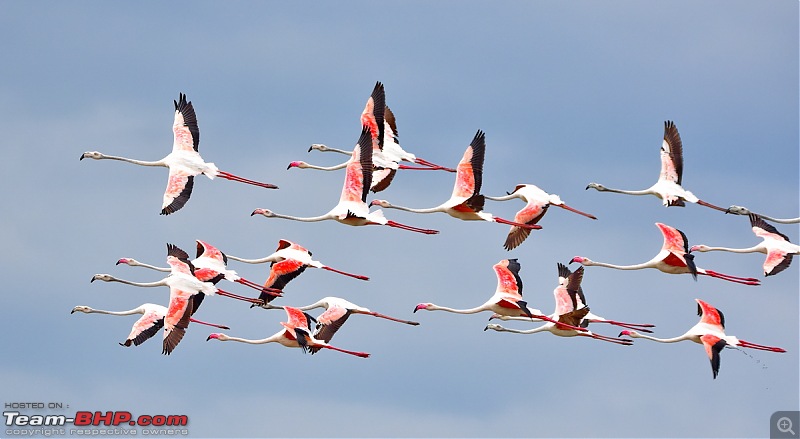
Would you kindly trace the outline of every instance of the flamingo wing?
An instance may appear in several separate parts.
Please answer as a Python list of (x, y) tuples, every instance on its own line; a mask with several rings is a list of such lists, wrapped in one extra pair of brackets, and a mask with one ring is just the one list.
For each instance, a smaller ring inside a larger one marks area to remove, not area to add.
[(725, 324), (724, 314), (719, 310), (707, 303), (699, 299), (695, 299), (698, 304), (697, 312), (698, 316), (701, 316), (701, 322), (712, 326), (716, 326), (721, 333), (724, 330)]
[(164, 319), (165, 330), (162, 353), (169, 356), (182, 339), (189, 324), (191, 315), (193, 313), (194, 307), (191, 294), (185, 297), (188, 293), (178, 291), (173, 295), (171, 290), (170, 306)]
[(190, 274), (194, 275), (195, 266), (190, 262), (188, 254), (183, 250), (173, 244), (168, 243), (167, 246), (168, 253), (167, 260), (168, 264), (172, 267), (172, 272), (177, 272)]
[(788, 236), (779, 232), (775, 227), (768, 223), (760, 217), (751, 213), (749, 216), (750, 218), (752, 229), (755, 235), (765, 240), (770, 239), (789, 242)]
[(559, 314), (558, 318), (558, 322), (573, 326), (579, 326), (581, 322), (584, 318), (589, 312), (589, 307), (583, 307), (583, 308), (575, 310), (570, 311), (563, 314)]
[[(352, 313), (352, 311), (339, 306), (331, 306), (326, 312), (319, 316), (318, 321), (319, 321), (318, 328), (314, 336), (315, 339), (328, 343), (347, 320)], [(320, 348), (319, 347), (310, 349), (312, 354), (317, 352)], [(329, 323), (323, 323), (327, 321)]]
[(498, 282), (496, 291), (503, 293), (510, 294), (522, 297), (523, 285), (522, 280), (519, 274), (521, 267), (517, 259), (507, 259), (499, 262), (493, 266)]
[(176, 166), (170, 167), (167, 187), (164, 193), (161, 214), (168, 215), (177, 211), (183, 207), (189, 199), (192, 193), (194, 177), (188, 171)]
[(372, 161), (372, 141), (368, 126), (364, 126), (357, 144), (354, 149), (353, 154), (347, 165), (345, 180), (340, 199), (340, 203), (345, 202), (366, 203), (366, 199), (371, 187), (373, 166)]
[[(288, 330), (293, 331), (298, 328), (303, 329), (309, 329), (310, 327), (308, 315), (301, 310), (293, 307), (285, 306), (284, 308), (287, 314), (288, 320), (283, 326)], [(291, 334), (296, 336), (296, 333)]]
[(763, 266), (764, 272), (766, 276), (769, 276), (777, 274), (788, 268), (791, 264), (793, 255), (780, 250), (771, 250), (768, 254)]
[(164, 316), (167, 310), (164, 308), (159, 312), (158, 310), (150, 310), (144, 313), (134, 324), (130, 333), (125, 341), (119, 345), (127, 347), (132, 345), (138, 346), (155, 335), (164, 325)]
[(679, 185), (682, 183), (683, 159), (682, 142), (676, 126), (673, 121), (665, 121), (665, 127), (663, 140), (661, 149), (662, 153), (662, 165), (660, 178), (666, 180), (671, 181)]
[(485, 134), (479, 129), (465, 152), (457, 167), (456, 181), (454, 187), (452, 198), (468, 199), (474, 195), (479, 194), (482, 184), (482, 172), (485, 155)]
[(292, 280), (304, 272), (307, 267), (306, 263), (293, 259), (284, 259), (283, 261), (271, 263), (270, 274), (264, 285), (265, 288), (283, 289)]
[(196, 116), (191, 102), (187, 102), (186, 94), (180, 93), (179, 101), (174, 101), (175, 109), (175, 114), (173, 126), (174, 139), (173, 148), (173, 152), (181, 150), (198, 152), (199, 138), (199, 131)]
[(720, 353), (727, 343), (726, 341), (712, 334), (707, 334), (700, 337), (702, 343), (710, 360), (714, 379), (717, 377), (720, 366)]
[(383, 150), (384, 134), (385, 90), (383, 85), (379, 80), (375, 86), (370, 97), (367, 102), (361, 116), (361, 120), (362, 126), (369, 129), (373, 143), (370, 145), (379, 150)]

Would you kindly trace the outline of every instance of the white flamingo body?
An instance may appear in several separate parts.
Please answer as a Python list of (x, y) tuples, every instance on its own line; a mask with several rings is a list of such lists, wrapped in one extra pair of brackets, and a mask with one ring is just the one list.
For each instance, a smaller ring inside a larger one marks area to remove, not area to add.
[(661, 223), (656, 223), (664, 238), (662, 248), (656, 256), (647, 262), (633, 265), (619, 265), (594, 261), (582, 256), (575, 256), (570, 263), (576, 262), (586, 266), (597, 266), (622, 270), (635, 270), (653, 268), (668, 274), (692, 274), (693, 278), (699, 275), (704, 275), (742, 284), (755, 286), (760, 284), (759, 279), (733, 276), (706, 269), (696, 267), (693, 255), (689, 254), (688, 240), (685, 234), (679, 230)]
[(682, 187), (683, 157), (682, 142), (676, 126), (672, 121), (666, 121), (660, 154), (661, 168), (658, 181), (648, 189), (640, 190), (625, 190), (608, 188), (598, 183), (590, 183), (585, 189), (591, 188), (603, 192), (612, 192), (633, 195), (653, 195), (661, 199), (664, 206), (685, 206), (685, 202), (695, 203), (721, 211), (726, 210), (701, 200), (691, 192)]
[(103, 154), (96, 151), (91, 151), (83, 153), (80, 159), (89, 158), (97, 160), (107, 159), (122, 161), (142, 166), (163, 167), (169, 168), (169, 174), (167, 187), (164, 193), (161, 214), (166, 215), (173, 213), (184, 206), (190, 197), (193, 187), (193, 177), (202, 174), (213, 180), (217, 176), (230, 180), (273, 189), (278, 189), (275, 185), (250, 180), (219, 170), (215, 164), (210, 162), (205, 162), (198, 152), (199, 138), (199, 131), (196, 117), (192, 103), (186, 100), (186, 95), (181, 92), (179, 101), (174, 101), (175, 111), (173, 126), (173, 144), (172, 151), (163, 159), (156, 161), (145, 161)]
[(783, 353), (784, 349), (776, 347), (761, 345), (738, 339), (737, 337), (725, 334), (725, 319), (722, 312), (700, 299), (695, 299), (698, 305), (698, 313), (701, 317), (700, 321), (681, 336), (665, 339), (644, 335), (632, 330), (621, 331), (620, 336), (626, 335), (632, 338), (642, 338), (661, 343), (674, 343), (688, 340), (703, 345), (710, 361), (714, 379), (718, 375), (720, 364), (720, 353), (724, 347), (742, 347)]
[(788, 237), (780, 232), (757, 215), (751, 213), (750, 217), (752, 229), (756, 236), (762, 238), (762, 242), (755, 246), (741, 249), (722, 247), (712, 247), (705, 245), (696, 245), (691, 248), (692, 252), (724, 251), (736, 253), (751, 253), (756, 252), (766, 254), (767, 257), (763, 265), (763, 269), (765, 276), (774, 275), (788, 268), (791, 263), (793, 255), (800, 255), (800, 246), (794, 244), (789, 241)]

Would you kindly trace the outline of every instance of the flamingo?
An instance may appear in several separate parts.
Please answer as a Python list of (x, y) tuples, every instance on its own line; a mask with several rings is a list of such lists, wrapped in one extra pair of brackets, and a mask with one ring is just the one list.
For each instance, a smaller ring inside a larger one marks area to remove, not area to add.
[(95, 274), (91, 281), (117, 282), (139, 287), (153, 287), (166, 286), (170, 288), (170, 300), (167, 313), (164, 322), (165, 329), (163, 347), (163, 353), (169, 355), (181, 340), (189, 323), (191, 314), (196, 310), (198, 305), (194, 303), (194, 296), (199, 294), (210, 295), (218, 294), (224, 296), (259, 304), (263, 301), (240, 296), (218, 289), (212, 283), (200, 281), (193, 274), (194, 268), (185, 251), (172, 244), (167, 244), (168, 253), (167, 262), (172, 268), (170, 275), (159, 281), (147, 283), (134, 282), (116, 278), (107, 274)]
[(275, 342), (287, 347), (294, 348), (302, 348), (304, 353), (311, 349), (320, 349), (324, 348), (338, 351), (363, 358), (370, 357), (368, 353), (345, 350), (328, 344), (324, 341), (316, 339), (311, 333), (310, 322), (313, 318), (297, 308), (288, 307), (283, 307), (287, 313), (288, 317), (288, 322), (282, 322), (284, 329), (269, 337), (262, 339), (254, 340), (228, 336), (222, 333), (213, 333), (208, 336), (207, 341), (213, 339), (221, 341), (233, 341), (251, 344), (263, 344)]
[[(367, 102), (361, 116), (361, 124), (370, 127), (373, 141), (373, 176), (370, 189), (374, 192), (382, 191), (391, 183), (398, 169), (409, 170), (444, 170), (455, 173), (454, 169), (446, 168), (418, 158), (413, 154), (407, 152), (400, 147), (397, 133), (396, 118), (390, 109), (385, 106), (385, 91), (382, 83), (377, 82), (371, 96)], [(332, 166), (326, 167), (309, 164), (303, 161), (292, 161), (287, 168), (312, 169), (327, 171), (342, 169), (347, 166), (347, 162)], [(350, 152), (339, 149), (329, 148), (323, 144), (314, 144), (309, 148), (309, 152), (313, 150), (336, 152), (350, 156)], [(402, 161), (421, 164), (425, 167), (416, 167), (398, 164)]]
[(485, 134), (479, 129), (474, 138), (466, 150), (458, 166), (455, 185), (450, 199), (436, 207), (424, 209), (416, 209), (393, 205), (385, 200), (373, 200), (369, 206), (377, 205), (386, 208), (392, 208), (417, 213), (426, 213), (443, 212), (455, 218), (463, 220), (479, 220), (500, 223), (515, 226), (526, 229), (541, 229), (541, 226), (533, 224), (523, 224), (507, 220), (482, 211), (484, 203), (484, 196), (480, 194), (482, 182), (482, 171), (485, 154)]
[(755, 214), (745, 207), (735, 205), (731, 205), (726, 211), (726, 213), (741, 215), (747, 215), (754, 214), (762, 218), (776, 223), (789, 224), (800, 223), (800, 217), (796, 218), (792, 218), (784, 219), (775, 218), (760, 214)]
[[(581, 320), (579, 326), (584, 328), (589, 326), (590, 323), (605, 323), (625, 328), (634, 329), (649, 333), (653, 332), (649, 329), (656, 325), (623, 322), (606, 319), (595, 314), (589, 310), (583, 290), (581, 285), (579, 285), (574, 296), (575, 302), (574, 308), (579, 310), (583, 308), (587, 308), (587, 313)], [(559, 278), (559, 284), (566, 286), (568, 283), (572, 274), (568, 267), (558, 262)], [(513, 317), (497, 315), (493, 315), (491, 319), (510, 320), (523, 320), (530, 321), (530, 319), (522, 317)], [(559, 319), (555, 313), (549, 316), (554, 319)]]
[(668, 274), (678, 274), (691, 273), (696, 280), (697, 275), (704, 275), (732, 282), (755, 286), (760, 285), (759, 279), (733, 276), (697, 267), (694, 262), (694, 256), (689, 254), (688, 241), (685, 234), (679, 230), (661, 223), (656, 223), (664, 238), (664, 242), (661, 250), (655, 257), (648, 261), (640, 264), (623, 266), (594, 261), (582, 256), (576, 256), (569, 263), (579, 263), (585, 266), (596, 266), (624, 270), (635, 270), (653, 268)]
[[(518, 184), (513, 191), (504, 196), (495, 197), (489, 196), (485, 196), (486, 199), (497, 201), (503, 201), (515, 198), (519, 198), (526, 202), (525, 207), (516, 213), (514, 220), (515, 222), (525, 224), (537, 224), (547, 212), (548, 208), (552, 205), (554, 205), (589, 218), (596, 220), (596, 216), (575, 209), (565, 204), (558, 195), (553, 194), (549, 194), (536, 186), (532, 184)], [(512, 226), (503, 247), (509, 251), (519, 246), (530, 235), (530, 229)]]
[(468, 309), (457, 309), (440, 306), (430, 303), (421, 303), (415, 306), (414, 312), (421, 310), (436, 311), (443, 311), (461, 314), (473, 314), (485, 311), (490, 311), (498, 315), (519, 317), (526, 316), (530, 319), (540, 319), (579, 331), (588, 331), (584, 328), (580, 328), (575, 325), (558, 322), (542, 314), (541, 310), (528, 308), (526, 301), (522, 300), (522, 280), (519, 274), (521, 266), (517, 259), (504, 259), (493, 266), (498, 282), (496, 291), (490, 299), (480, 306)]
[(169, 167), (169, 178), (166, 190), (164, 194), (161, 215), (168, 215), (177, 211), (185, 205), (192, 193), (194, 176), (203, 174), (211, 179), (218, 177), (271, 189), (278, 189), (276, 185), (249, 180), (233, 174), (219, 170), (214, 163), (206, 163), (198, 153), (199, 133), (196, 116), (191, 102), (187, 102), (185, 94), (181, 93), (178, 101), (174, 101), (175, 109), (175, 114), (173, 127), (174, 139), (172, 152), (162, 159), (157, 161), (143, 161), (122, 157), (106, 155), (96, 151), (84, 152), (79, 159), (89, 158), (97, 160), (106, 159), (117, 160), (143, 166)]
[[(265, 288), (256, 283), (241, 277), (233, 270), (226, 269), (228, 256), (209, 243), (200, 240), (196, 240), (197, 248), (197, 257), (190, 262), (195, 268), (194, 275), (200, 280), (206, 282), (210, 282), (215, 285), (222, 279), (241, 284), (255, 289), (262, 290)], [(159, 267), (143, 263), (135, 259), (126, 257), (118, 260), (116, 265), (124, 264), (130, 266), (141, 267), (164, 272), (168, 272), (172, 269), (168, 267)], [(266, 288), (268, 292), (273, 293), (272, 297), (282, 292), (278, 289)]]
[(725, 321), (723, 313), (709, 304), (699, 299), (695, 299), (698, 304), (698, 315), (702, 317), (699, 322), (682, 335), (674, 338), (663, 339), (644, 335), (632, 330), (625, 330), (619, 333), (620, 337), (626, 335), (632, 338), (641, 338), (663, 343), (673, 343), (687, 340), (703, 345), (710, 360), (714, 379), (718, 376), (720, 364), (720, 353), (724, 347), (741, 347), (782, 353), (786, 352), (783, 348), (761, 345), (738, 339), (737, 337), (725, 335)]
[(682, 187), (683, 157), (682, 142), (675, 124), (671, 121), (665, 121), (664, 137), (661, 148), (661, 170), (658, 181), (648, 189), (640, 190), (624, 190), (608, 188), (600, 184), (592, 182), (585, 189), (592, 188), (602, 192), (613, 192), (631, 195), (654, 195), (661, 199), (664, 206), (677, 206), (684, 207), (686, 201), (715, 209), (724, 212), (725, 209), (701, 200), (692, 193)]
[(287, 260), (292, 260), (300, 262), (304, 268), (309, 267), (318, 268), (333, 272), (358, 279), (367, 281), (370, 277), (350, 273), (335, 269), (311, 258), (312, 253), (300, 245), (285, 239), (281, 239), (278, 243), (278, 247), (276, 251), (266, 257), (258, 259), (245, 259), (231, 255), (227, 255), (228, 259), (251, 264), (259, 264), (269, 262), (275, 264)]
[[(167, 313), (167, 308), (161, 305), (149, 303), (144, 303), (138, 307), (127, 311), (110, 311), (98, 309), (94, 309), (88, 306), (79, 305), (72, 309), (71, 314), (76, 312), (91, 313), (96, 313), (121, 316), (127, 315), (142, 314), (142, 317), (135, 322), (129, 335), (125, 341), (119, 344), (126, 347), (130, 347), (131, 345), (138, 346), (155, 335), (164, 326), (164, 318)], [(215, 327), (226, 330), (230, 329), (229, 327), (206, 322), (191, 318), (189, 322)]]
[(306, 222), (315, 222), (327, 220), (334, 220), (346, 225), (354, 226), (375, 225), (384, 225), (410, 231), (427, 234), (436, 234), (440, 232), (434, 230), (417, 228), (386, 219), (380, 210), (369, 212), (369, 207), (366, 203), (366, 197), (368, 193), (372, 176), (371, 136), (369, 127), (365, 126), (362, 130), (359, 140), (347, 165), (346, 176), (339, 203), (326, 214), (315, 217), (300, 217), (278, 214), (270, 210), (259, 208), (254, 210), (251, 215), (262, 215), (269, 218), (278, 218)]
[[(580, 267), (574, 273), (569, 273), (567, 267), (559, 263), (559, 284), (553, 292), (556, 304), (552, 319), (540, 327), (528, 330), (518, 330), (504, 327), (497, 324), (488, 324), (483, 331), (490, 329), (500, 332), (509, 332), (523, 334), (531, 334), (546, 331), (558, 336), (565, 337), (584, 336), (603, 341), (624, 345), (633, 344), (630, 340), (611, 337), (593, 333), (580, 326), (582, 322), (589, 314), (589, 308), (578, 303), (577, 297), (580, 290), (585, 267)], [(495, 318), (494, 314), (490, 320)]]
[(800, 246), (790, 242), (788, 237), (780, 232), (773, 226), (769, 224), (757, 215), (751, 213), (749, 216), (753, 232), (764, 241), (759, 244), (752, 247), (740, 249), (721, 247), (711, 247), (704, 245), (696, 245), (691, 247), (690, 252), (726, 251), (737, 253), (747, 253), (760, 252), (768, 255), (762, 267), (766, 276), (774, 275), (788, 268), (792, 261), (792, 255), (800, 255)]

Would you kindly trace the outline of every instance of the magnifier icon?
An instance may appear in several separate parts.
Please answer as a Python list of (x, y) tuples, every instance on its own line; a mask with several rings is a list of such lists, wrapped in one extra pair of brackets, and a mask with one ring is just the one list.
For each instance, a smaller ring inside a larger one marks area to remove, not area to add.
[(782, 417), (777, 420), (776, 426), (781, 433), (791, 433), (792, 437), (796, 435), (792, 428), (793, 427), (792, 420), (787, 417)]

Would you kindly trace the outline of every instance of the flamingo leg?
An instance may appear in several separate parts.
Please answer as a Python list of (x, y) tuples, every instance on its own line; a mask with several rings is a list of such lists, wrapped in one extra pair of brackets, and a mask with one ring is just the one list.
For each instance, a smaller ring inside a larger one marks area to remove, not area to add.
[(369, 277), (361, 275), (353, 274), (338, 270), (328, 266), (324, 266), (320, 268), (330, 271), (347, 276), (355, 278), (361, 280), (369, 280)]
[(444, 170), (448, 172), (456, 172), (456, 170), (454, 169), (441, 166), (428, 161), (417, 157), (416, 159), (415, 157), (415, 163), (433, 168)]
[(339, 348), (329, 345), (321, 345), (320, 347), (337, 351), (345, 353), (363, 358), (367, 358), (371, 355), (369, 353), (359, 352), (347, 350)]
[(498, 223), (515, 226), (526, 229), (541, 229), (542, 226), (535, 224), (523, 224), (508, 220), (498, 217), (493, 217), (493, 220)]
[(656, 327), (652, 324), (640, 324), (621, 322), (610, 320), (596, 320), (590, 319), (589, 322), (592, 323), (606, 323), (630, 329), (637, 330), (641, 332), (651, 333), (654, 332), (646, 328)]
[(598, 219), (593, 215), (580, 211), (565, 204), (560, 204), (558, 206), (566, 210), (582, 215), (591, 219), (596, 219), (594, 220)]
[(231, 181), (235, 181), (253, 185), (270, 189), (278, 189), (278, 186), (272, 184), (264, 183), (252, 180), (246, 179), (242, 177), (222, 171), (218, 171), (218, 176), (227, 179)]
[(266, 294), (271, 295), (275, 297), (281, 296), (282, 290), (268, 287), (264, 287), (256, 283), (243, 278), (240, 278), (235, 281), (236, 282), (249, 287), (260, 291)]
[(728, 209), (722, 208), (718, 206), (711, 204), (701, 200), (697, 200), (697, 204), (711, 208), (720, 211), (728, 213)]
[(219, 289), (218, 288), (216, 294), (226, 297), (249, 302), (254, 304), (261, 305), (264, 301), (260, 299), (251, 298), (235, 294)]
[(760, 280), (753, 278), (746, 278), (729, 275), (720, 273), (710, 270), (705, 270), (705, 273), (697, 273), (700, 274), (704, 274), (713, 277), (736, 283), (754, 286), (760, 285)]
[(231, 329), (227, 326), (210, 323), (199, 320), (190, 317), (190, 321), (194, 323), (199, 324), (205, 325), (222, 329), (227, 330)]
[(628, 346), (633, 344), (633, 340), (625, 339), (604, 336), (597, 334), (591, 334), (590, 336), (595, 339)]
[(436, 230), (418, 228), (399, 223), (390, 220), (385, 224), (388, 226), (397, 228), (416, 232), (426, 234), (437, 234), (440, 232)]
[(419, 322), (404, 320), (399, 319), (395, 318), (375, 312), (371, 312), (367, 314), (377, 317), (393, 321), (407, 324), (416, 326), (419, 325)]
[(445, 168), (440, 166), (422, 167), (416, 167), (400, 164), (399, 163), (398, 168), (398, 169), (405, 170), (444, 170), (451, 171), (451, 169), (449, 168)]
[(739, 346), (742, 347), (769, 351), (783, 353), (787, 351), (783, 348), (761, 345), (749, 342), (743, 340), (739, 340)]

